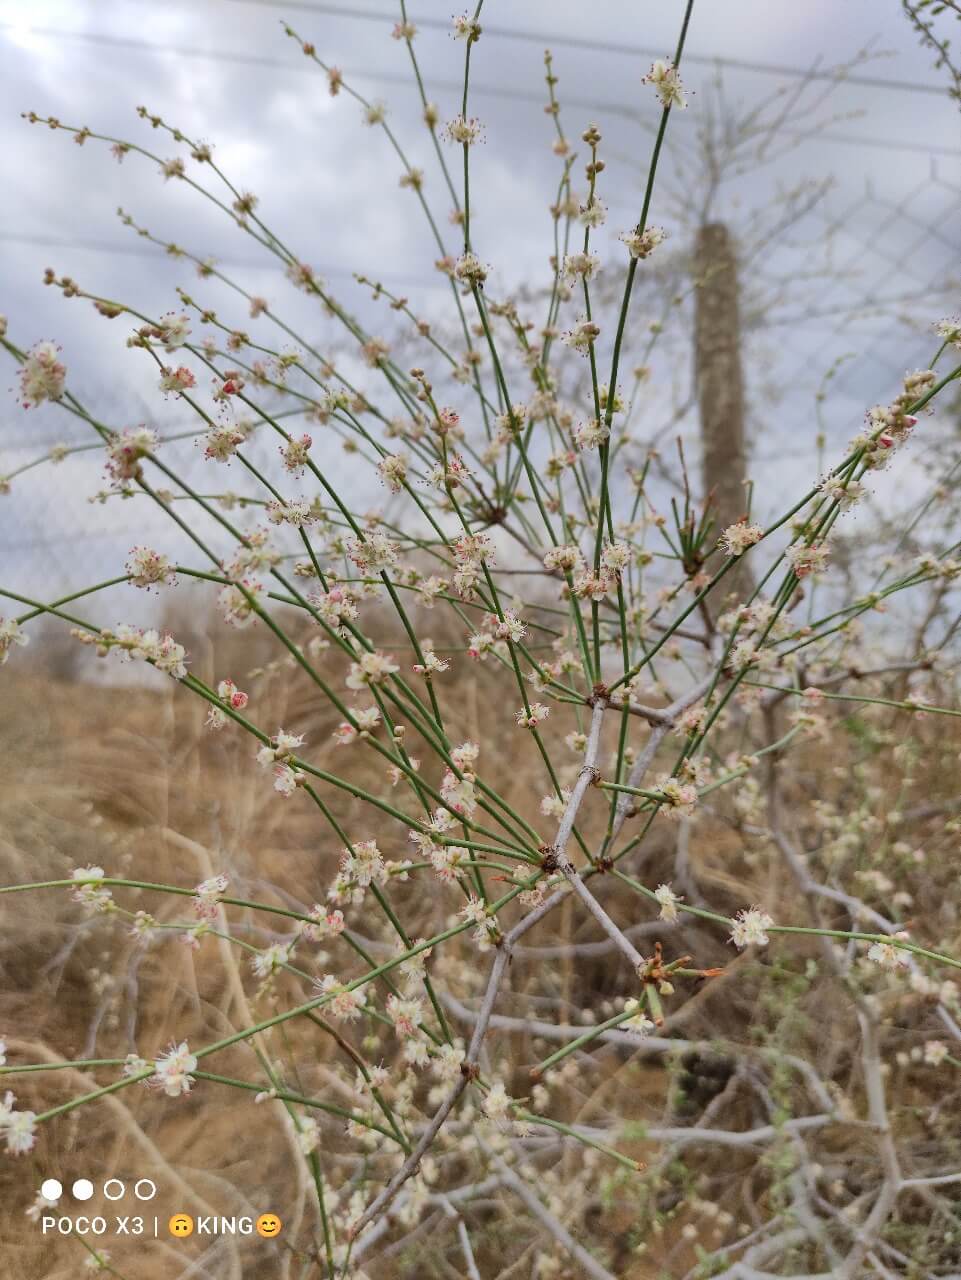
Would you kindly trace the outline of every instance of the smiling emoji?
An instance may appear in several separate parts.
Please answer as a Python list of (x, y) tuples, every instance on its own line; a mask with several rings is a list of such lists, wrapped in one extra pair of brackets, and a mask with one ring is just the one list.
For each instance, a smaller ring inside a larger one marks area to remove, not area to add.
[(171, 1235), (177, 1238), (185, 1238), (190, 1236), (194, 1230), (194, 1222), (192, 1217), (185, 1213), (177, 1213), (170, 1218), (168, 1224), (168, 1228)]
[(270, 1213), (260, 1215), (256, 1222), (256, 1229), (258, 1234), (265, 1239), (273, 1239), (280, 1235), (282, 1227), (281, 1219), (277, 1215)]

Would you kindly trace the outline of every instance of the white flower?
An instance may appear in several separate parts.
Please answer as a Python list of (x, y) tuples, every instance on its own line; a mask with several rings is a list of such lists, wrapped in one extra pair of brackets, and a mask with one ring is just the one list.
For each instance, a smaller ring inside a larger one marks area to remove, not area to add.
[(280, 763), (275, 766), (273, 789), (286, 798), (294, 793), (304, 776), (287, 764)]
[(581, 206), (579, 210), (579, 220), (581, 224), (595, 229), (605, 223), (607, 210), (603, 202), (595, 195), (590, 198), (589, 202)]
[(308, 595), (308, 599), (320, 619), (330, 627), (343, 633), (347, 623), (358, 619), (359, 613), (354, 596), (347, 588), (331, 584), (329, 592), (316, 591)]
[(480, 755), (480, 744), (470, 741), (466, 741), (457, 747), (452, 749), (450, 755), (454, 766), (464, 772), (473, 772)]
[(628, 564), (631, 556), (631, 547), (625, 542), (615, 542), (604, 545), (601, 556), (601, 568), (606, 574), (619, 575)]
[(39, 342), (28, 352), (19, 372), (21, 397), (24, 408), (35, 407), (47, 400), (60, 400), (64, 390), (66, 370), (58, 358), (60, 348), (51, 342)]
[(170, 314), (162, 317), (159, 329), (159, 335), (166, 351), (171, 352), (179, 347), (183, 346), (190, 331), (189, 316), (183, 313), (178, 315)]
[(483, 1108), (486, 1115), (496, 1123), (503, 1122), (509, 1115), (513, 1102), (504, 1085), (501, 1081), (495, 1081), (491, 1086), (483, 1102)]
[[(243, 710), (247, 705), (249, 698), (246, 693), (238, 689), (234, 682), (229, 678), (218, 682), (217, 693), (219, 698), (234, 710)], [(220, 730), (226, 725), (228, 718), (226, 711), (217, 706), (209, 706), (205, 726), (215, 730)]]
[(740, 950), (751, 945), (765, 946), (770, 942), (766, 931), (774, 924), (773, 919), (758, 906), (740, 911), (730, 922), (732, 931), (730, 938)]
[(312, 437), (305, 433), (299, 439), (292, 437), (279, 449), (285, 469), (292, 474), (299, 474), (309, 462), (309, 451), (313, 443)]
[(456, 278), (472, 286), (480, 285), (486, 280), (488, 273), (487, 267), (470, 251), (460, 256), (455, 264), (454, 273)]
[(669, 884), (660, 884), (655, 891), (654, 896), (660, 905), (659, 918), (670, 923), (675, 923), (678, 919), (678, 906), (684, 900), (676, 894)]
[(591, 418), (577, 427), (574, 434), (575, 442), (580, 450), (596, 448), (610, 437), (610, 428), (603, 419)]
[(289, 957), (289, 946), (282, 944), (274, 944), (259, 952), (251, 958), (251, 965), (256, 976), (261, 979), (266, 979), (277, 970), (285, 965)]
[(376, 707), (368, 708), (355, 708), (352, 713), (357, 726), (346, 721), (340, 723), (332, 735), (339, 746), (349, 745), (356, 741), (359, 737), (368, 736), (376, 729), (380, 722), (380, 710)]
[(571, 330), (565, 333), (562, 339), (569, 347), (585, 355), (600, 334), (600, 327), (592, 320), (582, 316)]
[[(4, 1110), (0, 1115), (0, 1129), (3, 1133), (8, 1151), (12, 1154), (24, 1154), (32, 1150), (35, 1144), (36, 1115), (33, 1111)], [(12, 1095), (8, 1094), (8, 1098), (12, 1099)]]
[(300, 1120), (300, 1127), (298, 1133), (298, 1143), (302, 1152), (306, 1156), (316, 1150), (320, 1142), (320, 1131), (317, 1122), (311, 1117)]
[(759, 651), (751, 640), (746, 640), (737, 641), (732, 650), (729, 659), (729, 665), (735, 671), (743, 671), (759, 658)]
[(472, 817), (477, 804), (474, 775), (469, 771), (459, 778), (449, 767), (445, 772), (441, 782), (440, 793), (446, 805), (458, 814)]
[(697, 790), (695, 786), (689, 783), (683, 783), (673, 777), (664, 777), (659, 781), (657, 789), (666, 813), (670, 816), (681, 817), (689, 817), (693, 815), (697, 801)]
[(35, 1223), (47, 1210), (58, 1207), (59, 1199), (50, 1199), (43, 1195), (42, 1191), (38, 1191), (34, 1200), (24, 1213)]
[(467, 14), (453, 17), (453, 34), (456, 39), (463, 39), (469, 43), (478, 40), (481, 34), (481, 28), (479, 23)]
[(726, 528), (719, 539), (719, 543), (729, 556), (739, 556), (749, 547), (760, 541), (763, 536), (763, 528), (755, 524), (750, 524), (742, 520)]
[(516, 713), (516, 722), (518, 726), (532, 729), (548, 717), (550, 710), (547, 706), (539, 702), (530, 703), (529, 710), (523, 708)]
[(369, 685), (378, 685), (384, 683), (388, 677), (399, 671), (400, 667), (384, 654), (375, 651), (363, 654), (359, 661), (352, 663), (346, 682), (347, 687), (354, 690), (362, 689)]
[(75, 868), (71, 878), (78, 886), (72, 894), (74, 900), (94, 911), (102, 912), (108, 909), (112, 901), (111, 891), (101, 884), (106, 874), (102, 867), (92, 865), (87, 867)]
[(655, 1023), (644, 1013), (642, 1003), (637, 998), (630, 998), (625, 1003), (625, 1012), (630, 1012), (631, 1015), (622, 1025), (628, 1029), (643, 1035), (649, 1033), (655, 1029)]
[[(185, 647), (174, 641), (170, 634), (165, 634), (161, 639), (151, 642), (150, 649), (148, 654), (157, 670), (170, 675), (174, 679), (182, 680), (186, 677), (187, 671), (185, 660), (186, 656)], [(147, 632), (145, 636), (155, 635), (156, 633)]]
[(457, 115), (447, 125), (445, 131), (448, 140), (456, 144), (472, 146), (482, 137), (482, 126), (477, 118), (466, 118), (462, 115)]
[(554, 547), (547, 551), (543, 558), (544, 567), (551, 571), (559, 570), (572, 572), (580, 569), (583, 564), (583, 556), (579, 548), (573, 544), (569, 544)]
[(485, 951), (489, 949), (497, 932), (496, 921), (488, 916), (486, 906), (483, 901), (472, 896), (458, 914), (461, 919), (474, 924), (474, 928), (471, 932), (472, 939), (480, 951)]
[(217, 600), (226, 623), (242, 629), (250, 625), (258, 616), (258, 596), (263, 590), (262, 583), (249, 579), (244, 579), (242, 583), (226, 585), (218, 592)]
[(187, 1042), (183, 1041), (178, 1045), (173, 1046), (164, 1054), (158, 1057), (154, 1063), (154, 1074), (150, 1079), (150, 1084), (161, 1089), (168, 1097), (176, 1097), (189, 1093), (192, 1086), (191, 1073), (197, 1069), (198, 1059), (190, 1052)]
[(849, 479), (843, 480), (836, 476), (828, 476), (818, 486), (819, 491), (826, 494), (844, 510), (848, 510), (864, 497), (867, 491), (864, 485), (857, 481)]
[[(869, 948), (867, 954), (868, 959), (876, 963), (883, 968), (888, 969), (907, 968), (911, 962), (911, 957), (908, 951), (886, 942), (875, 942)], [(905, 930), (893, 934), (894, 939), (903, 940), (909, 940), (909, 935)]]
[(285, 756), (294, 752), (304, 744), (305, 739), (304, 735), (296, 735), (279, 728), (272, 740), (279, 756)]
[(579, 277), (585, 280), (591, 280), (600, 267), (600, 260), (597, 255), (587, 252), (581, 251), (565, 255), (563, 262), (563, 275), (569, 280), (574, 280)]
[(961, 349), (961, 321), (956, 317), (950, 317), (942, 320), (935, 325), (936, 333), (945, 341)]
[(341, 860), (341, 873), (349, 882), (364, 888), (374, 883), (384, 883), (387, 878), (387, 871), (383, 856), (374, 840), (354, 842), (350, 849), (344, 851)]
[(310, 524), (317, 518), (313, 509), (308, 501), (301, 499), (281, 502), (277, 501), (268, 502), (265, 510), (269, 522), (275, 525), (287, 524), (295, 528), (301, 528)]
[(387, 997), (385, 1010), (393, 1025), (397, 1035), (403, 1038), (416, 1036), (420, 1034), (419, 1029), (423, 1020), (423, 1011), (422, 1002), (416, 998), (405, 999), (392, 994)]
[(667, 237), (667, 232), (661, 227), (652, 225), (639, 232), (637, 230), (621, 233), (618, 238), (625, 244), (632, 258), (639, 259), (647, 259), (653, 252)]
[(218, 912), (218, 906), (220, 899), (228, 887), (228, 879), (226, 875), (220, 874), (204, 881), (196, 886), (194, 900), (194, 909), (197, 916), (211, 922), (217, 919)]
[(686, 108), (687, 102), (677, 69), (670, 60), (655, 60), (649, 73), (643, 78), (643, 82), (652, 84), (662, 105), (666, 109), (673, 107)]
[(560, 818), (563, 814), (572, 794), (570, 788), (563, 788), (560, 795), (547, 795), (542, 798), (540, 804), (540, 812), (546, 817)]
[[(126, 1056), (122, 1070), (122, 1078), (130, 1078), (140, 1076), (151, 1068), (151, 1064), (146, 1060), (135, 1053), (131, 1053)], [(149, 1084), (149, 1080), (143, 1082)]]
[(347, 553), (362, 573), (375, 572), (396, 567), (397, 563), (397, 551), (390, 539), (384, 534), (375, 532), (366, 535), (364, 539), (355, 539), (348, 544)]
[(316, 981), (315, 985), (322, 995), (331, 997), (324, 1005), (332, 1016), (339, 1021), (353, 1021), (359, 1016), (366, 1004), (367, 997), (361, 987), (350, 991), (332, 975), (327, 975)]
[(238, 447), (246, 441), (247, 437), (246, 432), (236, 425), (231, 423), (218, 423), (211, 426), (205, 438), (205, 458), (223, 462), (227, 461), (235, 452)]
[(107, 470), (112, 480), (116, 483), (132, 478), (140, 472), (140, 460), (149, 453), (155, 450), (159, 442), (156, 433), (149, 428), (143, 426), (134, 428), (125, 428), (122, 432), (111, 437), (107, 446)]
[(393, 494), (401, 491), (406, 480), (409, 462), (408, 456), (404, 453), (393, 455), (386, 455), (377, 466), (382, 480), (388, 487)]
[(453, 882), (462, 871), (465, 864), (469, 865), (470, 861), (469, 851), (465, 847), (450, 845), (444, 846), (429, 846), (428, 855), (431, 864), (441, 880), (447, 883)]
[(184, 365), (173, 368), (166, 366), (162, 366), (158, 387), (162, 392), (180, 394), (196, 386), (196, 378), (190, 369)]
[(176, 580), (176, 575), (167, 556), (163, 554), (145, 547), (138, 546), (133, 548), (125, 567), (131, 584), (139, 588), (148, 588), (153, 584), (172, 585)]
[(434, 650), (425, 644), (422, 649), (424, 662), (414, 664), (413, 669), (414, 673), (429, 679), (435, 673), (443, 673), (447, 671), (450, 665), (449, 660), (438, 658)]
[(345, 930), (346, 922), (342, 910), (332, 910), (319, 904), (314, 904), (309, 915), (311, 919), (302, 923), (301, 929), (303, 937), (309, 941), (315, 942), (330, 937), (337, 937)]
[(461, 1066), (466, 1056), (463, 1047), (458, 1044), (442, 1044), (438, 1049), (433, 1058), (432, 1063), (433, 1070), (442, 1081), (450, 1082), (458, 1079), (461, 1073)]
[(808, 545), (799, 543), (786, 548), (785, 556), (791, 565), (796, 576), (800, 579), (824, 570), (829, 554), (829, 547), (824, 543)]
[(29, 637), (24, 633), (15, 619), (6, 620), (0, 616), (0, 666), (4, 665), (8, 659), (10, 649), (15, 646), (24, 647), (29, 643)]
[(929, 1040), (924, 1043), (923, 1058), (924, 1062), (929, 1065), (936, 1066), (940, 1065), (949, 1055), (949, 1050), (946, 1044), (939, 1040)]
[(160, 635), (155, 629), (141, 630), (129, 624), (120, 624), (111, 631), (103, 630), (98, 638), (92, 640), (81, 633), (79, 637), (87, 643), (97, 643), (118, 651), (123, 659), (150, 662), (160, 671), (178, 680), (184, 679), (187, 674), (185, 649), (168, 634)]

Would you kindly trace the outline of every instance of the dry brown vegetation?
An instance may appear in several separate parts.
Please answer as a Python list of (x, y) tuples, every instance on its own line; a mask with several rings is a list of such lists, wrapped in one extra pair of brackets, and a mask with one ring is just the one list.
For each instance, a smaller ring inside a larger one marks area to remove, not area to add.
[[(576, 1143), (532, 1160), (560, 1217), (584, 1245), (603, 1244), (615, 1274), (637, 1280), (685, 1273), (697, 1260), (684, 1225), (715, 1246), (771, 1215), (791, 1176), (791, 1139), (740, 1149), (646, 1140), (642, 1127), (707, 1128), (722, 1111), (727, 1129), (749, 1129), (805, 1112), (804, 1087), (785, 1054), (811, 1063), (838, 1103), (836, 1118), (807, 1143), (823, 1172), (823, 1195), (840, 1211), (870, 1185), (877, 1156), (858, 1115), (861, 1091), (851, 1004), (817, 972), (816, 940), (780, 942), (763, 955), (733, 955), (718, 927), (688, 918), (670, 933), (670, 949), (721, 973), (680, 989), (657, 1036), (682, 1041), (677, 1055), (639, 1041), (592, 1046), (547, 1077), (552, 1117), (582, 1126), (618, 1124), (620, 1151), (648, 1162), (644, 1174), (631, 1174)], [(229, 873), (232, 893), (304, 911), (324, 896), (341, 852), (308, 806), (274, 796), (240, 734), (204, 734), (198, 704), (170, 682), (101, 688), (22, 665), (4, 685), (3, 752), (8, 765), (0, 790), (5, 883), (67, 877), (76, 865), (100, 864), (116, 875), (189, 887), (215, 872)], [(277, 1211), (287, 1224), (280, 1246), (249, 1238), (138, 1243), (107, 1239), (111, 1265), (127, 1280), (193, 1275), (270, 1278), (316, 1276), (317, 1209), (307, 1169), (281, 1108), (208, 1081), (175, 1104), (138, 1086), (45, 1125), (36, 1152), (4, 1170), (4, 1274), (28, 1280), (68, 1280), (85, 1259), (78, 1240), (46, 1237), (23, 1215), (43, 1177), (154, 1177), (159, 1215)], [(33, 1061), (157, 1054), (173, 1039), (204, 1043), (303, 1000), (305, 983), (285, 973), (258, 984), (242, 949), (289, 937), (286, 919), (230, 908), (232, 943), (208, 937), (195, 952), (172, 934), (143, 949), (117, 920), (85, 916), (61, 889), (3, 900), (1, 1022), (12, 1058)], [(833, 734), (830, 757), (817, 742), (789, 758), (790, 825), (811, 850), (825, 841), (812, 806), (844, 791), (847, 804), (888, 812), (891, 794), (903, 793), (892, 819), (877, 820), (856, 859), (866, 871), (879, 847), (913, 893), (919, 935), (957, 951), (958, 915), (947, 888), (956, 873), (939, 855), (956, 844), (944, 764), (956, 762), (958, 744), (937, 727), (917, 726), (931, 749), (898, 749), (880, 708)], [(696, 903), (702, 890), (721, 911), (762, 900), (781, 922), (805, 922), (795, 887), (764, 841), (754, 838), (743, 792), (737, 805), (723, 799), (680, 839), (677, 824), (657, 823), (636, 867), (649, 885), (669, 877)], [(567, 905), (548, 929), (534, 930), (516, 952), (501, 1007), (576, 1028), (608, 1016), (630, 992), (630, 976), (594, 925)], [(300, 1019), (260, 1039), (290, 1089), (351, 1107), (353, 1063), (329, 1025)], [(899, 1067), (895, 1124), (916, 1160), (961, 1158), (950, 1120), (956, 1092), (941, 1070)], [(466, 1209), (482, 1275), (533, 1275), (541, 1246), (528, 1227), (517, 1228), (517, 1203), (503, 1186)], [(462, 1275), (457, 1240), (437, 1206), (367, 1267), (371, 1277)], [(306, 733), (322, 766), (334, 720), (282, 665), (248, 681), (262, 722)], [(557, 1046), (530, 1025), (495, 1025), (490, 1058), (516, 1098), (531, 1093), (530, 1068)], [(444, 975), (448, 1015), (464, 1034), (463, 1010), (480, 995), (485, 970), (460, 937), (445, 945), (430, 969)], [(21, 1105), (40, 1111), (114, 1078), (118, 1069), (72, 1070), (13, 1080)], [(411, 938), (444, 928), (451, 901), (423, 876), (395, 889), (394, 899)], [(886, 1003), (895, 1023), (887, 1059), (930, 1036), (931, 1002), (904, 989)], [(668, 932), (612, 882), (598, 894), (645, 954)], [(200, 631), (190, 644), (197, 669), (248, 671), (260, 657), (256, 635), (229, 639), (215, 655)], [(504, 756), (493, 778), (511, 804), (533, 819), (542, 787), (530, 763)], [(462, 733), (482, 741), (494, 683), (484, 666), (461, 677)], [(130, 911), (147, 910), (163, 924), (192, 920), (189, 900), (129, 889), (116, 896)], [(263, 1072), (250, 1044), (219, 1054), (211, 1070), (263, 1085)], [(324, 1122), (325, 1155), (339, 1150), (345, 1178), (361, 1173), (339, 1120)], [(362, 1048), (369, 1061), (390, 1061), (395, 1051), (389, 1032), (371, 1021)], [(396, 949), (388, 930), (357, 939), (375, 957)], [(396, 823), (376, 835), (388, 857), (405, 857)], [(902, 1231), (928, 1233), (930, 1214), (907, 1205)], [(447, 1183), (462, 1121), (453, 1118), (446, 1166), (436, 1192)], [(911, 876), (911, 857), (927, 835), (925, 872)], [(360, 806), (331, 800), (341, 819), (357, 825)], [(584, 1274), (562, 1254), (558, 1277)], [(591, 1165), (590, 1195), (575, 1181)], [(385, 790), (373, 769), (361, 784)], [(584, 830), (605, 808), (598, 796)]]

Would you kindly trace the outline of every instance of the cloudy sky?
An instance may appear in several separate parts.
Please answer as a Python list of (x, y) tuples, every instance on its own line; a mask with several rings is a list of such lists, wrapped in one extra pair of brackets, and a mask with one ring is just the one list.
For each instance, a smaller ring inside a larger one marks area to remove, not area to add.
[[(158, 315), (177, 305), (173, 287), (181, 283), (236, 325), (247, 319), (226, 292), (132, 235), (115, 216), (120, 205), (154, 233), (221, 262), (244, 287), (280, 305), (293, 324), (323, 344), (327, 323), (254, 243), (182, 183), (164, 182), (155, 165), (130, 156), (119, 166), (102, 144), (73, 145), (68, 136), (20, 120), (28, 109), (174, 155), (176, 147), (135, 116), (141, 102), (192, 137), (213, 143), (218, 164), (261, 199), (259, 215), (362, 316), (375, 314), (351, 273), (362, 270), (409, 297), (415, 310), (441, 323), (450, 297), (433, 268), (436, 253), (383, 134), (365, 128), (356, 103), (329, 95), (324, 77), (282, 32), (285, 19), (367, 97), (388, 103), (389, 119), (415, 164), (424, 164), (430, 196), (441, 196), (403, 45), (389, 38), (396, 11), (388, 1), (268, 0), (1, 0), (0, 5), (0, 113), (4, 199), (0, 222), (0, 309), (21, 346), (49, 337), (62, 344), (73, 390), (111, 425), (153, 420), (170, 431), (184, 425), (182, 411), (158, 397), (151, 365), (125, 347), (126, 332), (41, 284), (48, 264), (90, 289)], [(694, 92), (688, 111), (673, 116), (653, 217), (671, 230), (673, 252), (682, 254), (700, 182), (697, 140), (704, 132), (791, 103), (775, 146), (727, 175), (713, 209), (743, 241), (751, 321), (747, 352), (754, 472), (764, 492), (778, 492), (789, 460), (814, 458), (814, 393), (840, 359), (823, 425), (830, 444), (843, 445), (868, 405), (894, 393), (897, 374), (931, 359), (930, 323), (957, 309), (961, 195), (961, 118), (894, 0), (767, 0), (695, 0), (683, 78)], [(576, 140), (589, 121), (602, 128), (610, 235), (635, 221), (658, 107), (642, 75), (675, 45), (681, 0), (488, 0), (473, 64), (472, 108), (486, 126), (474, 169), (475, 240), (500, 289), (545, 282), (558, 166), (544, 104), (543, 50), (552, 47), (567, 133)], [(92, 506), (85, 499), (100, 486), (100, 459), (93, 453), (26, 473), (0, 501), (0, 564), (3, 581), (50, 593), (112, 571), (157, 521), (131, 502)], [(463, 47), (450, 39), (450, 0), (410, 0), (428, 92), (447, 119), (457, 111)], [(58, 442), (83, 443), (83, 431), (52, 407), (24, 414), (14, 404), (12, 368), (0, 383), (0, 474), (14, 470)], [(785, 191), (831, 187), (799, 221), (781, 229)], [(840, 86), (817, 78), (838, 65), (851, 68)], [(667, 400), (680, 372), (658, 368)], [(190, 442), (171, 448), (174, 461), (196, 457)]]

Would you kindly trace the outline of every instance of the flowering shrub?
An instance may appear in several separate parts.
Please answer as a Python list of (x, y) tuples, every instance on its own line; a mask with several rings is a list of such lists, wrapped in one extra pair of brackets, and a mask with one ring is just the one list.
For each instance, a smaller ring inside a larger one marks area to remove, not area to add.
[[(859, 708), (912, 724), (956, 716), (948, 655), (956, 626), (937, 645), (875, 620), (905, 592), (943, 608), (961, 565), (947, 543), (910, 562), (899, 545), (867, 591), (832, 582), (832, 549), (845, 546), (846, 521), (884, 470), (902, 468), (940, 393), (959, 375), (957, 321), (939, 323), (928, 368), (896, 378), (840, 455), (772, 520), (749, 510), (726, 528), (685, 489), (664, 518), (643, 442), (632, 438), (624, 366), (632, 340), (634, 284), (668, 234), (649, 221), (664, 133), (697, 113), (680, 80), (690, 3), (675, 52), (643, 76), (660, 122), (637, 223), (621, 231), (619, 256), (602, 259), (595, 234), (606, 221), (601, 132), (587, 128), (583, 197), (547, 66), (561, 177), (545, 315), (496, 291), (492, 247), (472, 229), (471, 151), (486, 134), (467, 109), (480, 10), (453, 20), (464, 46), (463, 111), (446, 122), (422, 93), (414, 28), (403, 7), (394, 37), (409, 48), (458, 249), (441, 232), (425, 175), (409, 164), (384, 105), (367, 101), (289, 27), (303, 54), (388, 137), (435, 240), (459, 335), (449, 342), (379, 284), (374, 290), (408, 327), (417, 365), (350, 314), (315, 271), (262, 222), (258, 198), (235, 187), (210, 147), (142, 107), (139, 112), (174, 155), (31, 114), (30, 119), (191, 185), (284, 266), (290, 284), (321, 303), (351, 344), (342, 357), (322, 353), (212, 262), (194, 258), (202, 280), (227, 284), (258, 326), (256, 339), (181, 288), (177, 310), (155, 318), (50, 271), (46, 282), (128, 327), (131, 353), (155, 366), (158, 391), (197, 416), (208, 479), (200, 490), (170, 465), (155, 428), (104, 423), (73, 394), (59, 348), (2, 330), (26, 408), (48, 401), (87, 424), (105, 450), (104, 502), (134, 494), (164, 511), (191, 554), (137, 545), (111, 579), (52, 603), (5, 591), (0, 664), (28, 641), (35, 618), (56, 618), (99, 657), (139, 663), (174, 681), (206, 730), (244, 743), (269, 802), (310, 820), (325, 892), (296, 906), (235, 884), (226, 866), (193, 885), (138, 880), (104, 861), (54, 881), (9, 884), (5, 893), (67, 891), (106, 939), (120, 927), (152, 956), (174, 935), (215, 968), (217, 940), (246, 958), (249, 1019), (225, 1036), (144, 1046), (144, 1055), (78, 1061), (96, 1087), (35, 1112), (5, 1093), (0, 1130), (10, 1155), (29, 1153), (55, 1118), (145, 1084), (178, 1107), (233, 1087), (272, 1109), (313, 1181), (316, 1219), (294, 1243), (326, 1275), (390, 1274), (385, 1247), (436, 1209), (451, 1225), (462, 1274), (479, 1276), (474, 1202), (506, 1193), (543, 1251), (535, 1274), (612, 1276), (610, 1249), (581, 1243), (586, 1205), (601, 1194), (620, 1197), (640, 1225), (633, 1252), (687, 1208), (681, 1247), (697, 1242), (691, 1275), (905, 1274), (914, 1193), (961, 1181), (955, 1152), (893, 1129), (886, 1089), (890, 1011), (915, 999), (924, 1066), (944, 1072), (961, 1064), (957, 949), (920, 915), (905, 927), (912, 896), (867, 854), (870, 761), (848, 790), (804, 800), (814, 818), (791, 817), (801, 798), (784, 763), (807, 769)], [(97, 592), (120, 581), (156, 594), (199, 582), (228, 626), (259, 629), (288, 663), (300, 698), (319, 697), (334, 724), (320, 737), (297, 711), (279, 728), (258, 677), (236, 669), (206, 678), (173, 633), (97, 617)], [(852, 1029), (844, 1065), (820, 1066), (817, 1045), (788, 1027), (790, 1009), (713, 1044), (684, 1035), (684, 1011), (722, 985), (777, 1003), (776, 981), (790, 975), (799, 1010), (818, 972), (830, 993), (832, 1016)], [(690, 1101), (717, 1051), (724, 1081), (695, 1120), (676, 1100), (659, 1126), (602, 1100), (582, 1119), (572, 1099), (610, 1046), (687, 1078)], [(705, 1161), (702, 1182), (686, 1181), (693, 1147), (758, 1154), (758, 1221), (720, 1204), (729, 1171)], [(573, 1025), (551, 967), (604, 955), (605, 979), (582, 1025)], [(327, 462), (335, 436), (385, 493), (382, 509), (362, 516)], [(699, 876), (690, 844), (721, 829), (738, 833), (729, 876)], [(539, 956), (542, 1016), (532, 1018), (513, 974)], [(482, 666), (490, 695), (469, 728), (461, 690)], [(601, 270), (623, 282), (613, 314), (599, 311), (591, 291)], [(235, 517), (236, 495), (217, 492), (224, 466), (243, 476), (249, 525)], [(178, 907), (164, 922), (130, 905), (135, 889)], [(246, 1078), (218, 1073), (218, 1056), (248, 1046)], [(553, 1166), (574, 1143), (585, 1158), (563, 1183)], [(270, 435), (280, 463), (259, 465), (250, 442)], [(520, 1032), (546, 1048), (533, 1063), (509, 1046)], [(518, 801), (504, 782), (522, 767), (535, 782)], [(825, 1135), (848, 1126), (861, 1136), (847, 1153)], [(294, 1026), (316, 1034), (313, 1047), (293, 1056)], [(734, 858), (773, 870), (738, 882)], [(571, 399), (561, 389), (571, 365), (586, 371)], [(42, 1068), (14, 1054), (5, 1074)], [(325, 1077), (310, 1075), (321, 1051), (334, 1063)]]

